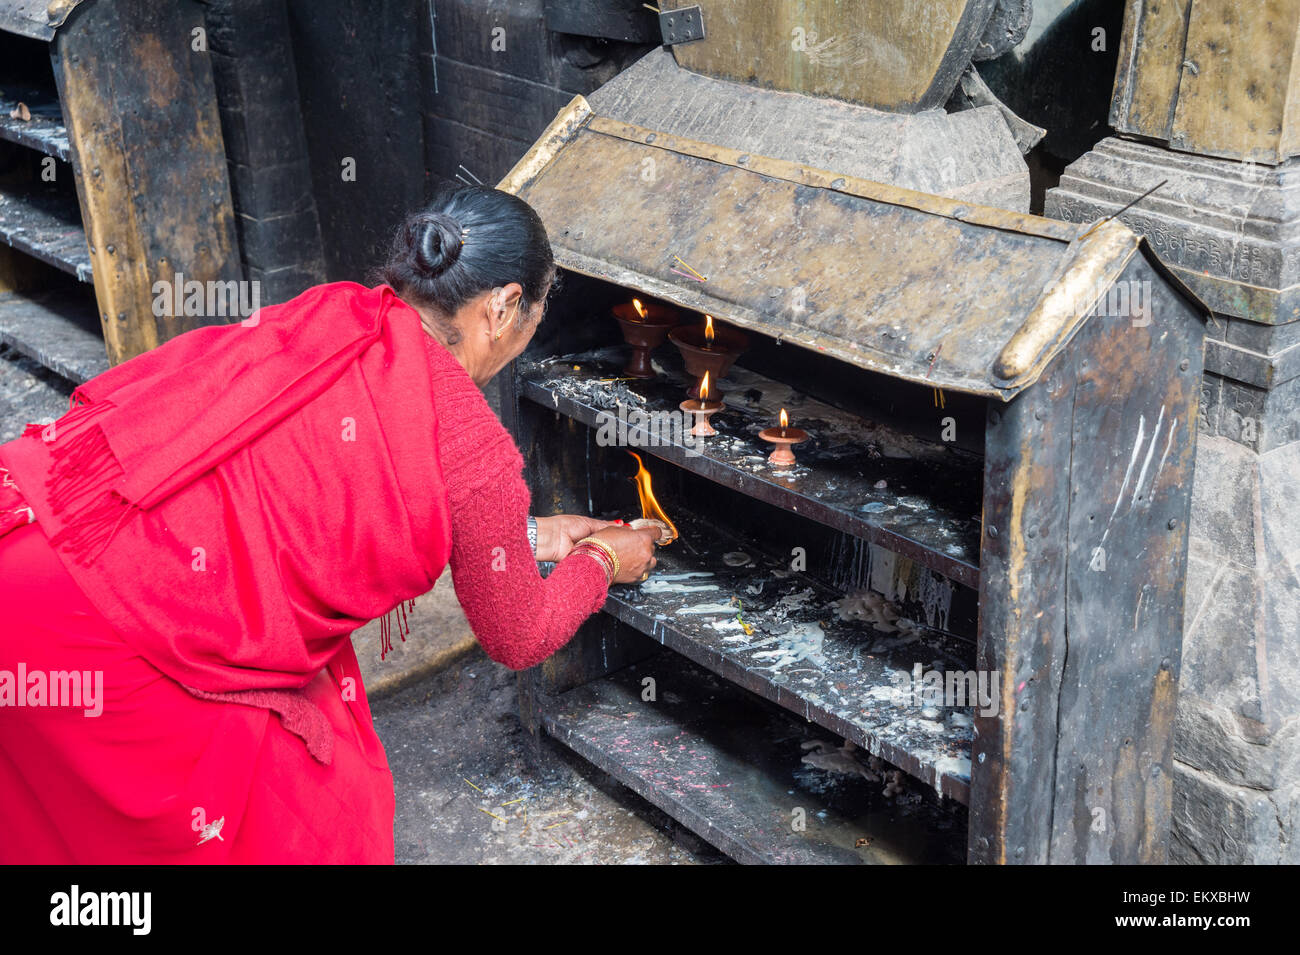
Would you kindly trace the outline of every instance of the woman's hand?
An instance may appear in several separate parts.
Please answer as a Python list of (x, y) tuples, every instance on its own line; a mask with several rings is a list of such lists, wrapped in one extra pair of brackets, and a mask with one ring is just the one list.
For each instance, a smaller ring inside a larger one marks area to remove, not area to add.
[(557, 562), (565, 557), (578, 541), (606, 528), (621, 526), (619, 522), (603, 521), (579, 515), (556, 515), (548, 517), (539, 517), (535, 519), (537, 524), (537, 544), (536, 559), (540, 561)]
[(619, 572), (614, 579), (613, 583), (636, 583), (646, 577), (656, 564), (655, 543), (662, 531), (656, 526), (634, 530), (626, 526), (613, 525), (589, 535), (607, 544), (615, 550), (619, 560)]

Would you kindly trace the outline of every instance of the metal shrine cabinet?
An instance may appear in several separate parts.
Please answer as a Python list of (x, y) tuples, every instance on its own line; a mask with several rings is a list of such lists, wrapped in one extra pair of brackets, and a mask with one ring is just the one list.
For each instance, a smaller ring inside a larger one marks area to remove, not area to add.
[(186, 281), (233, 282), (242, 277), (225, 153), (205, 37), (201, 45), (204, 6), (194, 0), (0, 0), (0, 340), (77, 384), (206, 321), (158, 309), (157, 281), (172, 284), (179, 272)]
[[(643, 458), (662, 506), (682, 530), (646, 587), (620, 587), (563, 651), (520, 677), (521, 715), (529, 729), (564, 743), (731, 857), (746, 862), (1156, 863), (1164, 860), (1170, 813), (1171, 740), (1180, 661), (1187, 531), (1204, 328), (1202, 308), (1121, 223), (1071, 224), (964, 203), (641, 125), (632, 99), (602, 92), (572, 101), (499, 186), (528, 200), (544, 219), (565, 281), (541, 329), (510, 375), (503, 412), (526, 457), (534, 511), (637, 516), (629, 449)], [(636, 295), (680, 308), (685, 323), (707, 314), (748, 334), (751, 343), (721, 385), (726, 405), (702, 454), (678, 440), (655, 444), (640, 412), (674, 410), (687, 384), (671, 344), (654, 351), (656, 379), (623, 380), (624, 345), (608, 309)], [(986, 677), (994, 706), (925, 705), (910, 679), (928, 672)], [(812, 435), (793, 472), (772, 471), (756, 431), (773, 424), (778, 405)], [(861, 607), (886, 601), (915, 626), (899, 630), (890, 614), (844, 613), (855, 594)], [(818, 744), (847, 774), (808, 767), (804, 744)], [(627, 448), (598, 437), (611, 416), (629, 420)], [(657, 87), (667, 115), (677, 89)], [(844, 739), (863, 752), (831, 753)]]

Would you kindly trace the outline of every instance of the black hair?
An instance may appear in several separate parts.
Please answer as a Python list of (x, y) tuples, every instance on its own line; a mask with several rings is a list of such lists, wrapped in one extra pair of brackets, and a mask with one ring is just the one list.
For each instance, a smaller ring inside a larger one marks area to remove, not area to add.
[(431, 310), (451, 345), (461, 339), (451, 317), (467, 302), (482, 292), (514, 282), (523, 288), (521, 311), (527, 312), (546, 297), (555, 279), (554, 258), (544, 225), (535, 210), (519, 197), (491, 187), (452, 184), (442, 188), (426, 208), (409, 216), (395, 234), (387, 262), (374, 274), (378, 280), (390, 285), (405, 302)]

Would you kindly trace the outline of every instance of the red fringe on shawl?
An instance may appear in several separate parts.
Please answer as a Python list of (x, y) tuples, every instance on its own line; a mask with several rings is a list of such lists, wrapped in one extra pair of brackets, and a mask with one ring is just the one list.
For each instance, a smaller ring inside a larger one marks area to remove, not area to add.
[(387, 653), (394, 648), (391, 640), (393, 623), (398, 622), (398, 632), (402, 642), (405, 642), (405, 636), (410, 633), (407, 614), (414, 611), (415, 604), (414, 600), (402, 602), (380, 620), (381, 652), (381, 661), (385, 658)]
[(89, 565), (107, 547), (118, 530), (137, 508), (111, 489), (124, 473), (98, 425), (89, 426), (71, 438), (60, 440), (65, 429), (83, 423), (114, 406), (108, 400), (88, 405), (77, 391), (73, 393), (71, 410), (51, 424), (29, 424), (23, 434), (37, 436), (49, 444), (52, 463), (47, 483), (52, 509), (65, 520), (63, 528), (50, 539), (53, 546), (62, 547), (79, 563)]

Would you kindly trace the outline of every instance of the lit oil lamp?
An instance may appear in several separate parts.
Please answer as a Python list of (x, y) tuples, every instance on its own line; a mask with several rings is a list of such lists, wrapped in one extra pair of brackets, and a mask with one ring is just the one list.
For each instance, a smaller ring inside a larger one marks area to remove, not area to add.
[[(715, 384), (727, 374), (736, 359), (748, 346), (748, 337), (736, 330), (720, 325), (715, 329), (712, 315), (705, 315), (705, 325), (673, 328), (668, 337), (681, 352), (689, 377), (694, 380), (699, 380), (708, 372)], [(688, 393), (691, 398), (700, 398), (698, 387), (692, 387)]]
[(759, 437), (766, 442), (773, 444), (775, 448), (769, 456), (768, 461), (772, 466), (784, 469), (794, 466), (796, 460), (790, 446), (807, 440), (808, 434), (801, 429), (789, 427), (789, 419), (786, 411), (783, 407), (780, 412), (780, 428), (766, 428), (759, 433)]
[(655, 525), (661, 529), (661, 536), (656, 542), (660, 547), (671, 543), (678, 538), (678, 530), (659, 505), (653, 493), (651, 478), (640, 457), (633, 452), (627, 452), (635, 458), (638, 464), (638, 470), (632, 479), (636, 484), (642, 512), (642, 518), (631, 521), (629, 526), (635, 529)]
[(689, 433), (694, 436), (705, 437), (716, 435), (717, 431), (709, 424), (709, 418), (723, 407), (723, 401), (710, 398), (709, 381), (709, 372), (705, 371), (698, 388), (699, 398), (683, 401), (679, 406), (682, 411), (695, 416), (695, 423)]
[(629, 359), (623, 371), (626, 376), (637, 378), (650, 378), (655, 376), (650, 361), (650, 351), (663, 343), (670, 330), (677, 324), (679, 313), (673, 309), (655, 304), (647, 306), (635, 297), (630, 304), (626, 303), (614, 307), (612, 311), (622, 330), (625, 339), (632, 349)]

